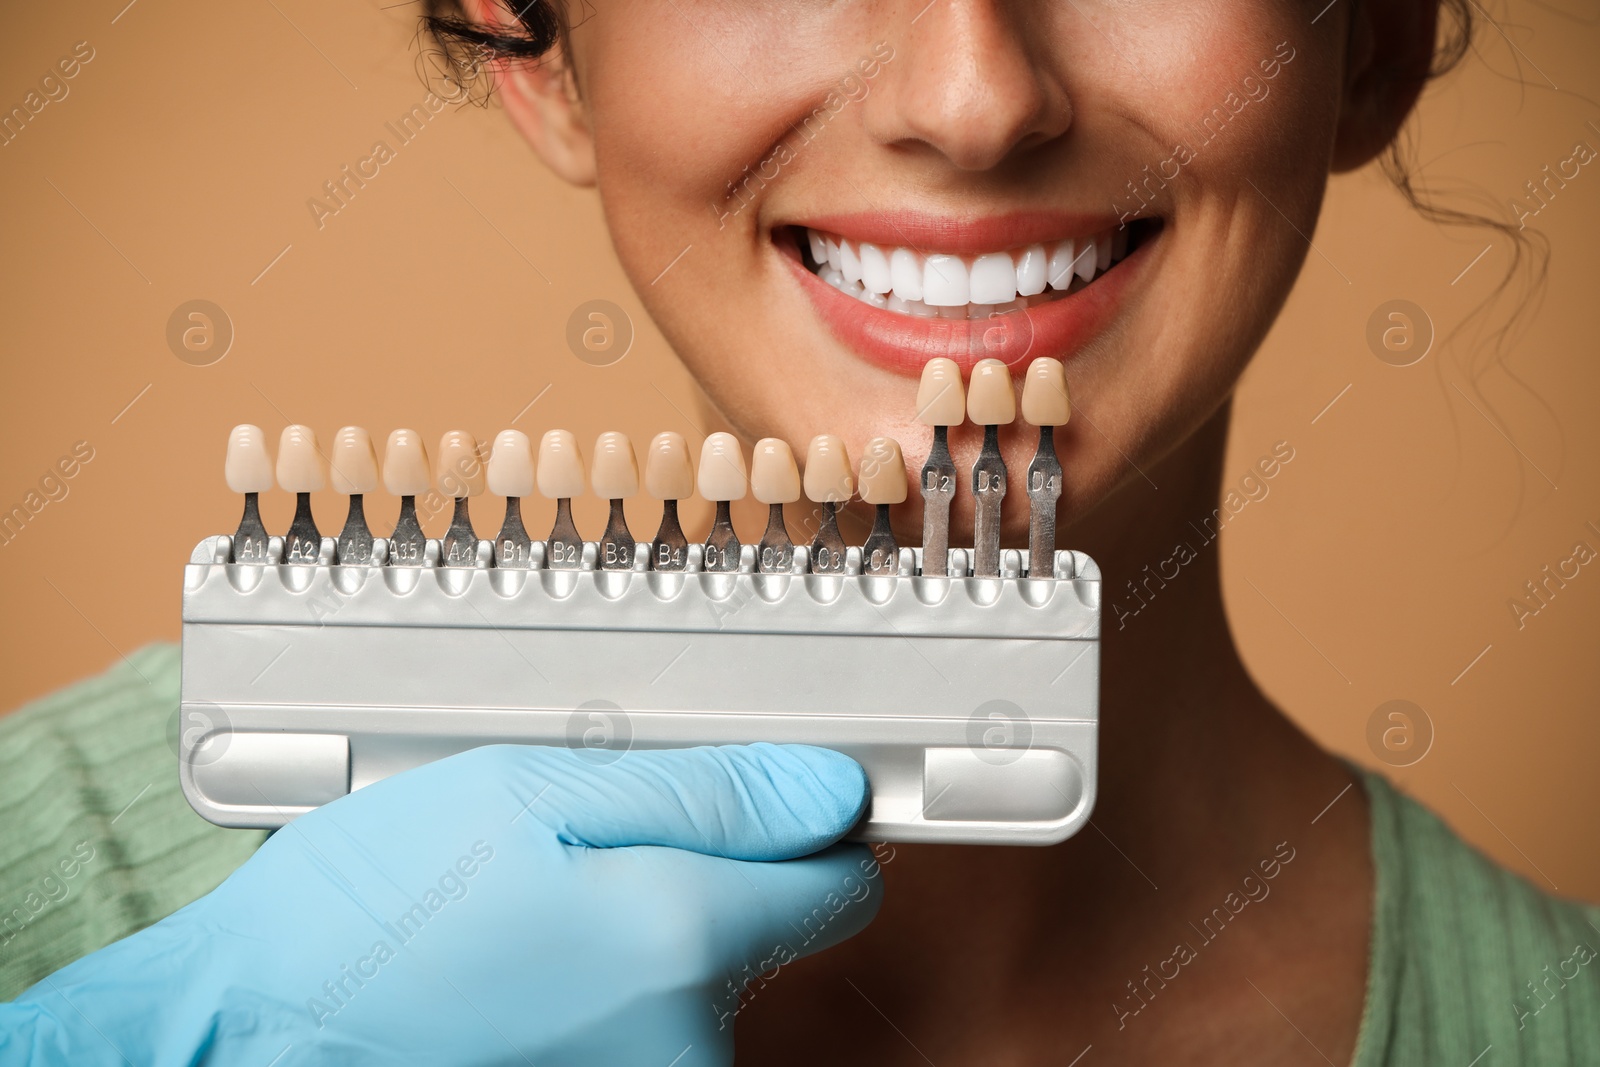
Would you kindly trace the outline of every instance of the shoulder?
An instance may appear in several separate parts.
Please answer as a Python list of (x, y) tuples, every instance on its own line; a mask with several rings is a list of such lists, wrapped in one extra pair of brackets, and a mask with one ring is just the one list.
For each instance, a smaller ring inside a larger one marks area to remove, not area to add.
[(109, 670), (0, 717), (0, 911), (0, 1000), (8, 999), (65, 964), (156, 921), (213, 888), (260, 845), (264, 832), (225, 830), (204, 821), (186, 803), (178, 783), (176, 757), (167, 737), (176, 730), (180, 672), (177, 646), (155, 644), (124, 658)]
[(1431, 813), (1375, 775), (1363, 774), (1371, 809), (1375, 899), (1367, 1005), (1355, 1061), (1356, 1067), (1396, 1064), (1471, 1063), (1562, 1065), (1589, 1062), (1600, 1042), (1600, 908), (1550, 895), (1480, 854)]

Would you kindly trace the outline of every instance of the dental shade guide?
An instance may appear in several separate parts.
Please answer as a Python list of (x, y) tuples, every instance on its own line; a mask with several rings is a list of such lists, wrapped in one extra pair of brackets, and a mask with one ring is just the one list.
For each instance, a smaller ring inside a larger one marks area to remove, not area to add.
[(956, 469), (948, 448), (948, 427), (962, 424), (965, 417), (965, 396), (959, 369), (953, 360), (940, 356), (929, 361), (923, 370), (916, 403), (916, 418), (933, 429), (933, 440), (927, 460), (922, 468), (920, 485), (924, 504), (923, 557), (925, 575), (944, 576), (947, 572), (949, 540), (950, 509), (956, 486)]
[(807, 498), (819, 506), (820, 517), (816, 534), (810, 547), (810, 568), (812, 573), (842, 574), (845, 570), (848, 554), (837, 520), (837, 508), (852, 498), (854, 486), (848, 454), (842, 439), (833, 435), (818, 435), (812, 439), (808, 448), (803, 484)]
[(229, 489), (244, 496), (244, 510), (238, 527), (232, 539), (230, 562), (245, 563), (266, 563), (269, 538), (259, 515), (259, 494), (273, 489), (273, 464), (262, 429), (253, 425), (244, 424), (234, 428), (229, 438), (225, 467), (225, 476)]
[(290, 425), (284, 429), (280, 439), (276, 468), (279, 487), (297, 494), (296, 512), (284, 539), (282, 559), (287, 563), (313, 564), (318, 561), (321, 551), (321, 537), (314, 522), (310, 498), (312, 492), (322, 489), (324, 484), (323, 462), (313, 430), (303, 425)]
[(590, 483), (595, 493), (610, 503), (608, 524), (599, 543), (597, 567), (604, 570), (633, 570), (637, 544), (627, 528), (623, 500), (638, 494), (638, 469), (631, 443), (623, 433), (612, 431), (601, 434), (596, 443), (591, 470)]
[(701, 496), (716, 503), (716, 512), (712, 527), (703, 546), (703, 570), (710, 572), (736, 572), (739, 568), (742, 547), (731, 521), (731, 502), (743, 498), (747, 490), (747, 476), (741, 448), (736, 438), (731, 433), (719, 432), (708, 436), (703, 444), (698, 474), (698, 485)]
[(471, 522), (469, 503), (470, 498), (481, 494), (485, 486), (485, 475), (475, 439), (466, 431), (449, 431), (442, 437), (436, 463), (437, 489), (454, 502), (451, 524), (440, 545), (441, 565), (452, 567), (474, 567), (477, 562), (479, 542)]
[(899, 550), (890, 522), (891, 505), (903, 503), (907, 497), (906, 471), (900, 446), (892, 438), (878, 437), (869, 442), (860, 462), (858, 485), (862, 500), (875, 507), (874, 525), (862, 549), (861, 573), (865, 575), (893, 575), (899, 572)]
[(428, 540), (420, 524), (416, 506), (416, 496), (428, 493), (431, 487), (429, 461), (424, 443), (416, 431), (402, 428), (392, 431), (387, 440), (382, 471), (386, 491), (400, 499), (400, 508), (395, 527), (388, 539), (388, 556), (391, 566), (421, 566), (425, 561)]
[(980, 577), (999, 577), (1000, 568), (1001, 508), (1007, 488), (1007, 471), (999, 448), (998, 427), (1015, 421), (1016, 404), (1009, 373), (1005, 364), (998, 359), (984, 359), (974, 367), (967, 395), (968, 418), (975, 424), (983, 427), (985, 435), (979, 456), (972, 469), (971, 483), (976, 502), (974, 538), (974, 575)]
[[(644, 456), (643, 489), (663, 506), (662, 524), (647, 552), (633, 541), (620, 505), (638, 490), (640, 473), (626, 436), (601, 434), (589, 469), (571, 432), (550, 430), (534, 450), (526, 434), (502, 431), (485, 460), (469, 433), (445, 434), (434, 467), (414, 430), (389, 435), (380, 480), (404, 505), (390, 537), (372, 536), (359, 503), (378, 480), (370, 438), (356, 426), (339, 431), (324, 469), (309, 428), (294, 426), (278, 456), (278, 488), (306, 495), (325, 473), (352, 504), (343, 534), (314, 542), (308, 504), (282, 539), (261, 527), (254, 496), (273, 487), (266, 437), (257, 427), (237, 427), (228, 440), (227, 485), (247, 498), (239, 533), (202, 540), (184, 573), (181, 716), (212, 725), (180, 737), (179, 780), (194, 810), (221, 826), (275, 827), (366, 784), (458, 751), (493, 743), (564, 745), (609, 762), (636, 748), (763, 742), (819, 744), (856, 758), (870, 779), (872, 804), (849, 837), (867, 841), (1052, 844), (1085, 826), (1096, 795), (1101, 582), (1097, 565), (1083, 553), (1050, 548), (1060, 479), (1051, 433), (1068, 416), (1061, 365), (1035, 361), (1023, 383), (1022, 418), (1039, 429), (1040, 449), (1030, 470), (1030, 550), (998, 548), (999, 496), (974, 548), (902, 548), (888, 520), (908, 494), (904, 456), (890, 437), (868, 440), (853, 471), (843, 439), (821, 434), (807, 451), (803, 477), (787, 442), (763, 438), (747, 458), (732, 435), (712, 434), (695, 463), (681, 435), (657, 434)], [(1014, 414), (1009, 376), (979, 367), (967, 391), (954, 364), (931, 371), (940, 399), (916, 413), (940, 438), (968, 409), (992, 443)], [(612, 517), (599, 541), (584, 543), (572, 519), (573, 500), (588, 491), (609, 502)], [(728, 505), (749, 492), (769, 510), (760, 544), (742, 547)], [(703, 547), (686, 539), (676, 508), (697, 489), (718, 513)], [(493, 543), (474, 536), (470, 502), (485, 489), (506, 499), (505, 519)], [(556, 503), (556, 522), (544, 543), (528, 538), (519, 502), (536, 489)], [(876, 510), (872, 530), (860, 548), (845, 545), (836, 511), (856, 497)], [(805, 496), (822, 520), (810, 547), (790, 543), (783, 510)], [(422, 534), (417, 497), (432, 516), (454, 501), (452, 527), (437, 541)], [(943, 505), (959, 491), (951, 464)], [(615, 729), (591, 728), (602, 712)]]
[(755, 446), (751, 463), (750, 482), (753, 495), (769, 507), (768, 523), (757, 547), (757, 570), (761, 573), (788, 573), (793, 567), (794, 546), (788, 535), (784, 517), (784, 505), (798, 501), (801, 494), (801, 480), (792, 450), (785, 440), (763, 437)]
[(553, 569), (577, 570), (582, 564), (584, 544), (576, 529), (571, 510), (571, 499), (582, 494), (585, 488), (583, 462), (574, 434), (565, 430), (551, 430), (545, 434), (540, 444), (537, 469), (537, 483), (542, 496), (556, 500), (556, 514), (550, 535), (546, 540), (546, 565)]
[(1054, 447), (1053, 430), (1069, 422), (1070, 408), (1063, 364), (1058, 360), (1042, 357), (1033, 361), (1026, 372), (1022, 400), (1023, 421), (1039, 428), (1039, 440), (1035, 456), (1028, 467), (1026, 485), (1030, 508), (1029, 557), (1038, 564), (1030, 570), (1030, 578), (1052, 578), (1056, 532), (1056, 507), (1062, 493), (1063, 471)]
[(494, 565), (501, 568), (526, 569), (531, 565), (532, 543), (524, 525), (521, 512), (521, 500), (535, 492), (535, 471), (530, 439), (523, 432), (509, 429), (501, 432), (495, 439), (487, 466), (487, 480), (489, 491), (505, 498), (505, 516), (494, 542)]
[(334, 438), (330, 453), (329, 476), (333, 491), (348, 496), (348, 506), (346, 522), (336, 541), (335, 562), (342, 565), (364, 565), (373, 561), (374, 539), (366, 522), (363, 497), (377, 488), (379, 476), (376, 454), (368, 432), (360, 427), (348, 426), (340, 429)]
[(663, 515), (658, 531), (651, 547), (651, 568), (659, 571), (676, 572), (685, 570), (688, 565), (688, 543), (679, 521), (678, 502), (694, 493), (694, 474), (687, 445), (681, 434), (669, 431), (658, 434), (652, 439), (647, 456), (645, 477), (647, 490), (651, 496), (662, 501)]

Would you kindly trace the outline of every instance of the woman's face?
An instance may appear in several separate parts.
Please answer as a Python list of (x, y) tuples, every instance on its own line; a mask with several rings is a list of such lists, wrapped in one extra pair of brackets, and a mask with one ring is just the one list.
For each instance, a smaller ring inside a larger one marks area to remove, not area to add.
[[(801, 455), (813, 434), (840, 434), (854, 457), (877, 434), (898, 439), (915, 479), (931, 439), (913, 408), (919, 374), (928, 357), (950, 355), (965, 369), (987, 355), (1010, 362), (1015, 379), (1039, 355), (1065, 360), (1074, 414), (1056, 441), (1065, 470), (1064, 515), (1076, 519), (1186, 436), (1225, 399), (1285, 298), (1307, 251), (1326, 180), (1339, 110), (1347, 7), (1271, 0), (598, 0), (573, 12), (569, 46), (607, 220), (622, 264), (655, 320), (716, 405), (746, 438), (785, 437)], [(838, 243), (842, 267), (862, 259), (880, 289), (884, 262), (898, 291), (876, 296), (813, 262), (813, 244)], [(1016, 486), (1038, 436), (1019, 422), (1001, 436)], [(974, 458), (981, 432), (970, 426), (951, 435), (959, 466)], [(1006, 508), (1013, 541), (1026, 526), (1026, 506)], [(913, 524), (920, 504), (914, 490), (899, 524)]]

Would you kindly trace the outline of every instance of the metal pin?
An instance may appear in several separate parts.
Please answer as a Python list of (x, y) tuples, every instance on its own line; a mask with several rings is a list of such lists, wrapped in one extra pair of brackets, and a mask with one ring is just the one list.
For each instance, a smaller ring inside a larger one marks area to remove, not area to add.
[(1026, 374), (1022, 398), (1022, 412), (1025, 422), (1038, 426), (1040, 433), (1038, 448), (1027, 472), (1027, 492), (1030, 504), (1029, 576), (1036, 578), (1054, 577), (1057, 504), (1062, 494), (1063, 471), (1055, 450), (1053, 438), (1054, 427), (1066, 424), (1071, 415), (1063, 364), (1058, 360), (1042, 357), (1032, 361)]
[(898, 573), (899, 548), (891, 528), (890, 510), (892, 505), (903, 503), (907, 497), (907, 480), (903, 456), (899, 444), (891, 438), (877, 437), (868, 443), (861, 459), (857, 484), (862, 500), (876, 507), (874, 525), (863, 547), (861, 573), (865, 575), (894, 575)]
[(647, 452), (645, 479), (647, 491), (663, 503), (663, 514), (660, 526), (651, 547), (651, 566), (661, 571), (682, 571), (687, 567), (688, 544), (678, 518), (678, 501), (694, 493), (694, 474), (687, 445), (682, 435), (671, 431), (658, 434), (652, 439)]
[(531, 561), (531, 541), (522, 522), (520, 499), (533, 493), (535, 486), (534, 465), (530, 441), (526, 434), (516, 430), (503, 430), (495, 439), (487, 467), (487, 479), (490, 492), (504, 496), (506, 503), (505, 519), (494, 541), (494, 563), (499, 568), (527, 569)]
[(917, 419), (933, 428), (933, 441), (928, 458), (921, 470), (921, 492), (924, 502), (922, 575), (944, 577), (948, 571), (950, 507), (954, 496), (957, 472), (948, 447), (948, 427), (962, 424), (965, 416), (965, 397), (958, 365), (952, 359), (937, 357), (925, 364), (917, 397)]
[(243, 423), (232, 430), (229, 437), (225, 463), (225, 478), (231, 490), (244, 495), (244, 509), (238, 528), (233, 536), (230, 561), (236, 563), (266, 563), (268, 535), (260, 519), (258, 495), (273, 488), (273, 467), (265, 435), (259, 427)]
[(974, 423), (984, 427), (984, 439), (980, 454), (972, 469), (972, 487), (975, 497), (974, 561), (973, 574), (977, 577), (999, 577), (1002, 503), (1007, 487), (1007, 472), (999, 446), (998, 427), (1015, 421), (1016, 401), (1007, 367), (999, 359), (984, 359), (973, 368), (967, 397), (968, 417)]
[(474, 436), (464, 431), (449, 431), (442, 436), (436, 464), (436, 477), (439, 490), (455, 501), (452, 522), (440, 546), (440, 565), (451, 567), (475, 567), (479, 540), (470, 520), (469, 498), (482, 493), (485, 487), (484, 465)]
[(310, 494), (323, 488), (325, 481), (322, 459), (314, 432), (307, 426), (295, 424), (285, 428), (281, 436), (276, 468), (277, 480), (280, 487), (297, 494), (297, 504), (294, 518), (284, 539), (283, 558), (284, 563), (317, 564), (321, 546), (321, 536), (313, 520)]
[(400, 499), (400, 508), (395, 527), (389, 538), (389, 565), (421, 566), (425, 559), (427, 537), (420, 524), (416, 506), (416, 495), (429, 492), (431, 485), (429, 460), (422, 437), (412, 429), (395, 429), (388, 437), (383, 461), (382, 476), (386, 491)]
[(704, 545), (703, 570), (710, 572), (737, 572), (742, 548), (731, 521), (731, 501), (742, 499), (747, 491), (748, 483), (743, 455), (737, 439), (731, 433), (717, 432), (707, 437), (703, 445), (698, 473), (698, 487), (701, 496), (716, 503), (716, 516)]
[(591, 468), (590, 483), (596, 494), (610, 501), (610, 512), (608, 524), (599, 544), (597, 566), (604, 570), (631, 570), (635, 560), (636, 543), (627, 526), (623, 501), (638, 492), (638, 468), (631, 443), (625, 434), (613, 430), (601, 434), (597, 440)]
[(812, 573), (843, 574), (846, 560), (846, 546), (837, 524), (837, 511), (839, 504), (848, 502), (854, 491), (853, 479), (847, 450), (841, 438), (833, 435), (818, 435), (810, 441), (804, 475), (804, 487), (807, 498), (820, 505), (821, 519), (810, 549), (810, 569)]
[(335, 562), (342, 565), (366, 565), (372, 560), (373, 539), (365, 519), (363, 497), (377, 487), (379, 475), (376, 455), (370, 436), (361, 427), (347, 426), (339, 430), (334, 439), (330, 453), (330, 481), (335, 492), (348, 495), (349, 508), (345, 525), (336, 542)]
[(546, 567), (553, 569), (579, 569), (582, 563), (583, 543), (576, 529), (571, 512), (571, 499), (584, 491), (585, 481), (582, 456), (575, 438), (569, 430), (550, 430), (541, 439), (537, 469), (537, 484), (542, 495), (556, 500), (556, 514), (550, 535), (546, 541)]
[(757, 570), (762, 573), (787, 573), (792, 569), (794, 546), (788, 535), (783, 512), (784, 504), (797, 501), (801, 494), (800, 476), (791, 448), (785, 441), (775, 438), (762, 438), (754, 447), (750, 481), (754, 497), (769, 506), (768, 524), (757, 547)]

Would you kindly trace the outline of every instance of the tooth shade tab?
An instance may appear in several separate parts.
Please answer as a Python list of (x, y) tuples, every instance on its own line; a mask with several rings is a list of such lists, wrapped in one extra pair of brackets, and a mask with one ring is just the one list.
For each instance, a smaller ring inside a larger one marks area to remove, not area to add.
[(731, 433), (717, 432), (708, 436), (703, 444), (698, 472), (698, 487), (700, 495), (708, 501), (721, 502), (743, 499), (748, 489), (748, 482), (744, 458), (738, 441)]
[(382, 472), (385, 489), (394, 496), (416, 496), (425, 494), (431, 489), (431, 475), (429, 459), (423, 440), (416, 430), (396, 428), (387, 438)]
[(324, 487), (325, 479), (322, 460), (314, 431), (307, 426), (296, 424), (286, 427), (282, 432), (276, 466), (277, 481), (280, 488), (295, 493), (319, 491)]
[(926, 426), (957, 426), (965, 420), (965, 395), (959, 367), (953, 360), (946, 357), (935, 357), (927, 362), (923, 369), (916, 401), (916, 418)]
[(694, 493), (694, 472), (688, 445), (681, 434), (669, 431), (657, 434), (650, 443), (647, 452), (645, 472), (646, 489), (651, 496), (660, 500), (683, 500)]
[(1016, 416), (1016, 401), (1008, 369), (1002, 361), (990, 358), (982, 360), (973, 368), (967, 396), (967, 411), (970, 421), (979, 426), (1004, 425), (1013, 422)]
[(862, 500), (869, 504), (899, 504), (906, 500), (908, 492), (906, 472), (901, 448), (893, 438), (878, 437), (869, 441), (860, 461), (858, 486)]
[(441, 438), (435, 471), (438, 489), (447, 496), (457, 499), (480, 495), (485, 489), (485, 472), (475, 439), (468, 431), (447, 431)]
[(792, 450), (786, 441), (775, 438), (763, 438), (757, 442), (753, 450), (750, 479), (752, 493), (759, 502), (770, 505), (792, 503), (801, 497), (801, 484), (799, 472)]
[(1031, 363), (1025, 375), (1021, 408), (1024, 421), (1034, 426), (1062, 426), (1070, 419), (1070, 404), (1062, 361), (1041, 356)]
[(517, 430), (509, 429), (500, 432), (495, 439), (487, 466), (487, 483), (490, 492), (500, 496), (520, 498), (531, 496), (535, 489), (535, 470), (531, 442), (526, 434)]
[(583, 495), (586, 486), (583, 459), (575, 437), (570, 431), (556, 429), (545, 432), (539, 447), (536, 475), (537, 486), (543, 496), (553, 499), (569, 499)]
[(609, 430), (598, 437), (591, 466), (590, 483), (597, 496), (608, 500), (625, 499), (637, 494), (639, 487), (639, 475), (635, 455), (629, 438), (623, 433)]
[(233, 428), (229, 436), (225, 462), (225, 479), (231, 491), (242, 494), (268, 492), (274, 487), (273, 463), (269, 450), (266, 436), (260, 427), (250, 424), (242, 424)]
[(816, 503), (843, 503), (851, 499), (854, 489), (850, 460), (842, 438), (834, 435), (817, 435), (809, 444), (804, 474), (804, 488), (806, 497)]
[(377, 457), (370, 435), (362, 427), (348, 426), (340, 429), (336, 434), (330, 451), (329, 464), (330, 483), (335, 492), (345, 495), (362, 495), (376, 491), (379, 479)]

